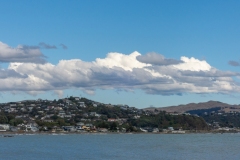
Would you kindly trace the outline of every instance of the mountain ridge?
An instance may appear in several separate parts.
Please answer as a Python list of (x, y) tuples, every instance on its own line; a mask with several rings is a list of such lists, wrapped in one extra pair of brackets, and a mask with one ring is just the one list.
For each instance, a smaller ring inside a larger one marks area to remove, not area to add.
[(196, 103), (182, 104), (175, 106), (162, 107), (156, 108), (146, 108), (143, 110), (154, 111), (152, 110), (165, 111), (171, 113), (183, 113), (192, 110), (209, 109), (219, 107), (222, 109), (220, 110), (227, 113), (232, 112), (240, 112), (240, 105), (236, 105), (236, 104), (233, 105), (225, 103), (218, 101), (214, 101), (210, 100), (212, 101)]

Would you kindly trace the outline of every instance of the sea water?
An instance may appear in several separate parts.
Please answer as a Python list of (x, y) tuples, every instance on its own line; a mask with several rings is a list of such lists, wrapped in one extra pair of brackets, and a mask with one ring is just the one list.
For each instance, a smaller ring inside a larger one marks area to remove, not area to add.
[(192, 160), (200, 160), (207, 159), (211, 160), (240, 159), (240, 134), (232, 134), (227, 134), (87, 134), (45, 135), (14, 135), (14, 137), (0, 137), (0, 159), (3, 160), (7, 159), (12, 160), (16, 159), (19, 160), (38, 160), (45, 159), (50, 160), (54, 159), (75, 160), (79, 159), (90, 160), (98, 160), (102, 159), (111, 160), (123, 160), (130, 159), (144, 160), (148, 159), (153, 160), (160, 160), (158, 159), (167, 160), (171, 160), (178, 159), (183, 160), (187, 159)]

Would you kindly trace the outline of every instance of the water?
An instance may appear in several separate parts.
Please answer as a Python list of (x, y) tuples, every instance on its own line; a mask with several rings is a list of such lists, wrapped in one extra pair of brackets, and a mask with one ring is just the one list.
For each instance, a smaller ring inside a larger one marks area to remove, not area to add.
[(107, 160), (115, 160), (137, 159), (144, 160), (148, 159), (155, 160), (155, 159), (172, 160), (176, 159), (181, 160), (189, 159), (194, 160), (200, 160), (207, 159), (211, 160), (216, 159), (220, 160), (231, 159), (240, 159), (240, 134), (175, 134), (177, 135), (169, 134), (77, 134), (73, 135), (17, 135), (13, 137), (5, 138), (7, 137), (0, 137), (0, 160), (11, 159), (11, 160), (18, 159), (18, 160), (25, 159), (37, 160), (46, 159), (56, 159), (60, 160), (62, 159), (75, 160), (79, 159), (94, 160), (106, 159)]

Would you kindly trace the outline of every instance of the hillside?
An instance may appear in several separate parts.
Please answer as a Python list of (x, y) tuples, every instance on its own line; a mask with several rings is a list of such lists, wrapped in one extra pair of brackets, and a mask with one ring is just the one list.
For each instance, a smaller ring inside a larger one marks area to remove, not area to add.
[(209, 128), (203, 118), (193, 115), (172, 115), (162, 111), (156, 112), (150, 112), (125, 105), (117, 105), (105, 104), (84, 98), (70, 96), (66, 98), (50, 101), (52, 100), (29, 100), (18, 102), (0, 103), (0, 129), (10, 130), (14, 132), (26, 132), (30, 131), (34, 132), (38, 131), (43, 132), (47, 131), (56, 132), (129, 132), (140, 132), (142, 128), (148, 131), (148, 132), (161, 131), (170, 127), (174, 127), (174, 129), (195, 130), (205, 130)]
[(183, 113), (189, 111), (196, 110), (211, 109), (219, 107), (220, 110), (219, 111), (227, 113), (236, 112), (240, 112), (240, 105), (230, 105), (226, 103), (224, 103), (217, 101), (207, 101), (209, 102), (197, 103), (191, 103), (184, 105), (173, 106), (158, 108), (147, 108), (143, 110), (145, 110), (154, 111), (152, 110), (165, 111), (169, 113), (173, 113), (175, 112), (179, 113)]

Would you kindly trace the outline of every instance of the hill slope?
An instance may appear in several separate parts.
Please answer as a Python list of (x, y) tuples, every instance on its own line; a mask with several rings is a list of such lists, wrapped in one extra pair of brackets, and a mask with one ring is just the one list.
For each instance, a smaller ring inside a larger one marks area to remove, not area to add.
[(191, 103), (184, 105), (173, 106), (158, 108), (147, 108), (143, 110), (147, 110), (152, 111), (156, 109), (156, 110), (160, 111), (173, 112), (182, 113), (193, 110), (208, 109), (210, 109), (218, 107), (221, 109), (219, 110), (226, 113), (233, 112), (240, 112), (240, 105), (230, 105), (226, 103), (224, 103), (217, 101), (207, 101), (209, 102), (197, 103)]

